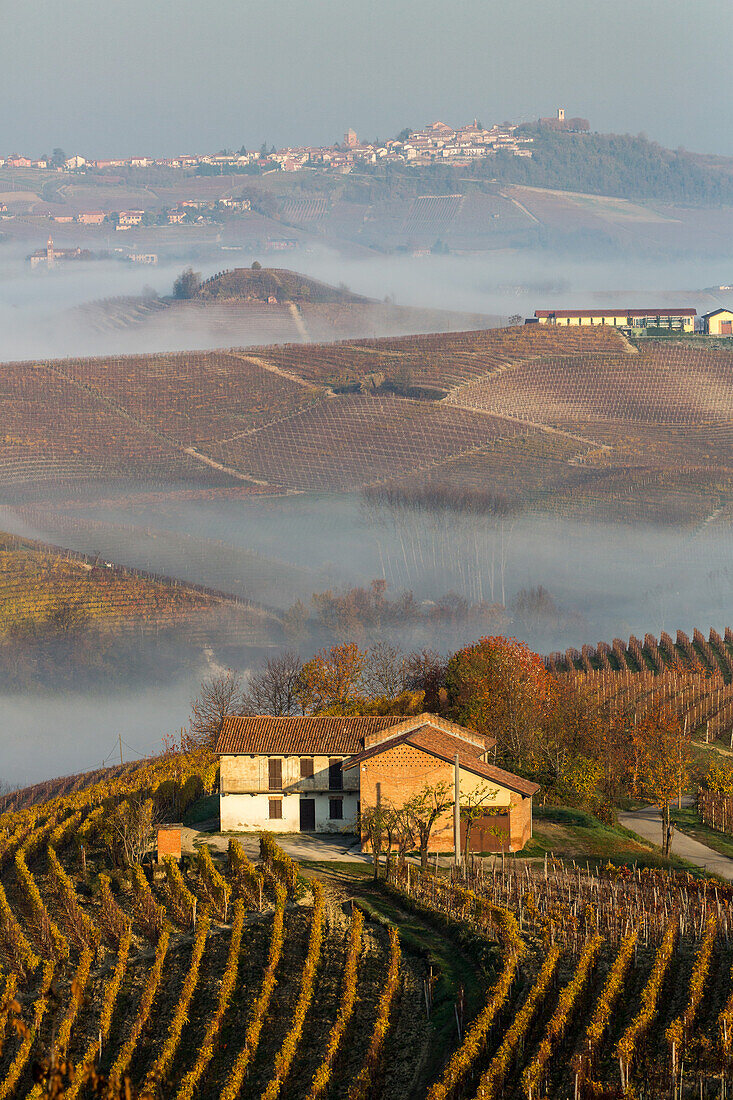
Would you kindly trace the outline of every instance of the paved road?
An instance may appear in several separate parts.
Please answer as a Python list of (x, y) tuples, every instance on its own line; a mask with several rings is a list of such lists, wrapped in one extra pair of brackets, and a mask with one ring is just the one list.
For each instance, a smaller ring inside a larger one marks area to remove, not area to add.
[[(729, 881), (733, 881), (733, 860), (716, 852), (707, 846), (675, 829), (672, 840), (672, 853), (711, 872)], [(641, 810), (619, 814), (618, 820), (621, 825), (633, 831), (646, 840), (661, 846), (662, 836), (661, 812), (657, 806), (650, 806)]]
[[(276, 835), (277, 844), (292, 858), (299, 861), (353, 862), (371, 863), (370, 857), (361, 853), (358, 839), (354, 836), (343, 836), (336, 834), (315, 834), (305, 833)], [(223, 834), (203, 832), (197, 833), (191, 830), (190, 844), (201, 841), (217, 851), (227, 851), (229, 837)], [(238, 834), (237, 839), (252, 860), (259, 857), (259, 836), (255, 834)]]

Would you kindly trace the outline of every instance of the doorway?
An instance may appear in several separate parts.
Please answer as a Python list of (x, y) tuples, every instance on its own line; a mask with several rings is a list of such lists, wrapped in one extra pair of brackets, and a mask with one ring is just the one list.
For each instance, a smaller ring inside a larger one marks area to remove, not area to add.
[(309, 798), (300, 798), (300, 831), (315, 831), (315, 799)]

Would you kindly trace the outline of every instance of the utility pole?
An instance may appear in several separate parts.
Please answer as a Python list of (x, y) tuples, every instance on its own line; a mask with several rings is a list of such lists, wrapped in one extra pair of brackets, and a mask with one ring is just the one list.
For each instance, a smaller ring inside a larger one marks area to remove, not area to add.
[(124, 762), (123, 759), (123, 752), (122, 747), (121, 734), (118, 734), (119, 747), (120, 755), (120, 762), (122, 766)]
[(459, 760), (459, 756), (456, 752), (454, 763), (454, 854), (456, 867), (460, 864), (460, 780)]

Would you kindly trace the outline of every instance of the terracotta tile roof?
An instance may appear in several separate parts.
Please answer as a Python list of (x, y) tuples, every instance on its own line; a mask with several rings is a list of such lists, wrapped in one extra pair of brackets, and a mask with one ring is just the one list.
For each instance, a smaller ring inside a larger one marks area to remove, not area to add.
[(538, 785), (507, 771), (487, 763), (480, 759), (480, 750), (473, 744), (427, 724), (379, 743), (352, 757), (344, 765), (345, 769), (357, 766), (364, 761), (385, 751), (399, 743), (409, 744), (449, 763), (453, 763), (457, 752), (459, 759), (459, 767), (478, 775), (524, 796), (531, 796), (540, 789)]
[(697, 315), (695, 308), (632, 309), (620, 307), (616, 309), (573, 309), (535, 310), (534, 316), (538, 318), (563, 317), (586, 317), (607, 316), (614, 317), (618, 316), (637, 317), (654, 316), (693, 317)]
[(404, 717), (384, 716), (350, 717), (316, 716), (278, 717), (261, 715), (248, 717), (241, 716), (226, 718), (215, 749), (218, 754), (327, 755), (348, 755), (359, 752), (363, 747), (365, 736), (404, 723)]

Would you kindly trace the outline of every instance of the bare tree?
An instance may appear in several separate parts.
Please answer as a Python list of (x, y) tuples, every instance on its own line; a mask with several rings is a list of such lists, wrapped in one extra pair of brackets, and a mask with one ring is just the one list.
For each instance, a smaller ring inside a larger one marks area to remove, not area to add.
[(303, 664), (297, 653), (286, 649), (274, 657), (268, 657), (264, 664), (258, 671), (251, 673), (243, 697), (244, 710), (253, 714), (265, 714), (279, 716), (303, 713), (295, 694)]
[(118, 805), (108, 819), (110, 832), (110, 846), (114, 854), (120, 855), (125, 864), (139, 864), (152, 844), (158, 817), (152, 799), (147, 799), (131, 797)]
[(202, 682), (198, 696), (192, 702), (189, 723), (191, 737), (197, 744), (211, 746), (215, 744), (223, 725), (224, 719), (230, 716), (243, 713), (244, 705), (241, 673), (231, 669), (210, 677)]
[(439, 710), (441, 705), (440, 691), (444, 688), (446, 669), (446, 659), (434, 650), (426, 649), (409, 653), (404, 660), (404, 686), (406, 690), (424, 692), (425, 698), (425, 710), (433, 712)]
[(420, 791), (405, 803), (403, 808), (410, 823), (411, 829), (418, 841), (421, 864), (421, 872), (426, 873), (430, 838), (437, 819), (454, 804), (452, 785), (444, 780), (433, 785), (426, 784)]
[(386, 696), (392, 698), (406, 690), (406, 671), (404, 654), (394, 646), (386, 642), (378, 642), (368, 650), (362, 677), (363, 687), (369, 696)]
[(391, 811), (383, 803), (379, 803), (375, 806), (365, 808), (360, 815), (360, 824), (362, 835), (367, 841), (371, 848), (373, 863), (373, 877), (375, 881), (379, 879), (379, 864), (381, 854), (387, 843), (387, 826)]

